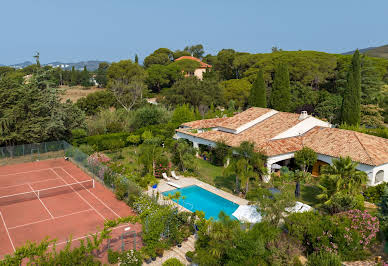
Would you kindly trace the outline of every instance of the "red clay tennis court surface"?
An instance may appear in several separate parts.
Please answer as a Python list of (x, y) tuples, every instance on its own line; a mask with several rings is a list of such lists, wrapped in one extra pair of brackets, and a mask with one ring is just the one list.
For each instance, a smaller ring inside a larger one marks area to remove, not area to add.
[[(112, 192), (96, 181), (71, 162), (60, 159), (55, 159), (0, 167), (0, 260), (6, 254), (11, 254), (16, 248), (25, 244), (27, 240), (39, 242), (47, 236), (51, 239), (57, 239), (57, 248), (65, 245), (71, 235), (74, 247), (80, 244), (78, 240), (83, 238), (87, 235), (93, 234), (101, 230), (105, 221), (135, 214), (124, 202), (117, 200)], [(131, 231), (141, 232), (141, 224), (124, 224), (112, 230), (112, 237), (117, 240), (112, 242), (121, 247), (120, 238), (125, 228), (129, 226)], [(102, 252), (99, 257), (104, 261), (106, 260), (106, 252)], [(138, 246), (142, 245), (140, 237), (137, 241)], [(131, 240), (123, 240), (128, 242)]]

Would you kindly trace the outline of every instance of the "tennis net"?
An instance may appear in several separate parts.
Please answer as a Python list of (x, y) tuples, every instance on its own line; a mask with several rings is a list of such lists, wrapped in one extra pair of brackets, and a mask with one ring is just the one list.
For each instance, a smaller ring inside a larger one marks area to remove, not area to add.
[(32, 200), (55, 196), (62, 194), (70, 193), (86, 189), (94, 188), (95, 186), (94, 179), (90, 180), (73, 183), (48, 188), (19, 193), (9, 195), (1, 196), (0, 199), (0, 206), (9, 205), (15, 203)]

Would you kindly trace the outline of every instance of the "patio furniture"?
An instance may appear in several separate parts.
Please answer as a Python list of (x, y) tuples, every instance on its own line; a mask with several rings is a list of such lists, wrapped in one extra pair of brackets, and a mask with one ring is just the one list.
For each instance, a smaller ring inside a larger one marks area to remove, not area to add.
[(171, 181), (171, 178), (168, 177), (166, 173), (162, 173), (163, 178), (167, 180), (167, 181)]
[(167, 182), (168, 185), (178, 188), (178, 189), (182, 187), (181, 186), (175, 183), (171, 182)]
[(179, 176), (176, 175), (175, 171), (171, 171), (171, 173), (172, 177), (176, 180), (179, 180), (180, 179)]

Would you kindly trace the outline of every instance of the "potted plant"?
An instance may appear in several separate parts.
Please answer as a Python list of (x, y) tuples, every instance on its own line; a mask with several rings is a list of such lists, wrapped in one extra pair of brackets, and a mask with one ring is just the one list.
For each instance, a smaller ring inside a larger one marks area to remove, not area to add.
[(161, 247), (159, 247), (155, 249), (155, 252), (157, 256), (162, 257), (164, 252), (164, 249)]
[(145, 252), (142, 252), (142, 255), (144, 260), (147, 264), (151, 263), (151, 259), (150, 255)]
[(185, 255), (188, 262), (192, 262), (194, 256), (194, 252), (192, 251), (187, 251)]

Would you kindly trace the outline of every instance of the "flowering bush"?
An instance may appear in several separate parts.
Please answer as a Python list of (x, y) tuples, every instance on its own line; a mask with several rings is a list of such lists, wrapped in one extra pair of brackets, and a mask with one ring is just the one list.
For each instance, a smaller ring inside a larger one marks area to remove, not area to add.
[(119, 265), (126, 266), (138, 266), (142, 265), (142, 263), (141, 256), (139, 252), (135, 250), (129, 250), (127, 251), (122, 253), (120, 257), (119, 258)]
[(307, 213), (292, 214), (286, 218), (286, 227), (290, 234), (298, 239), (302, 242), (308, 253), (323, 251), (338, 254), (344, 259), (349, 259), (351, 260), (364, 258), (368, 253), (367, 249), (376, 238), (376, 234), (379, 230), (379, 223), (377, 218), (372, 216), (367, 211), (351, 210), (333, 216), (323, 215), (309, 212)]
[(171, 166), (171, 164), (166, 157), (161, 157), (154, 165), (154, 176), (157, 178), (162, 178), (162, 173), (166, 173), (168, 174), (170, 170)]
[[(346, 232), (356, 231), (359, 235), (359, 244), (365, 249), (376, 239), (376, 235), (379, 230), (379, 220), (375, 217), (371, 215), (366, 211), (355, 210), (351, 210), (342, 214), (341, 214), (351, 220), (350, 226), (345, 228)], [(345, 238), (349, 241), (349, 234), (345, 234)]]
[(96, 152), (89, 156), (91, 157), (88, 157), (95, 161), (102, 163), (107, 163), (111, 161), (111, 160), (108, 156), (101, 152)]

